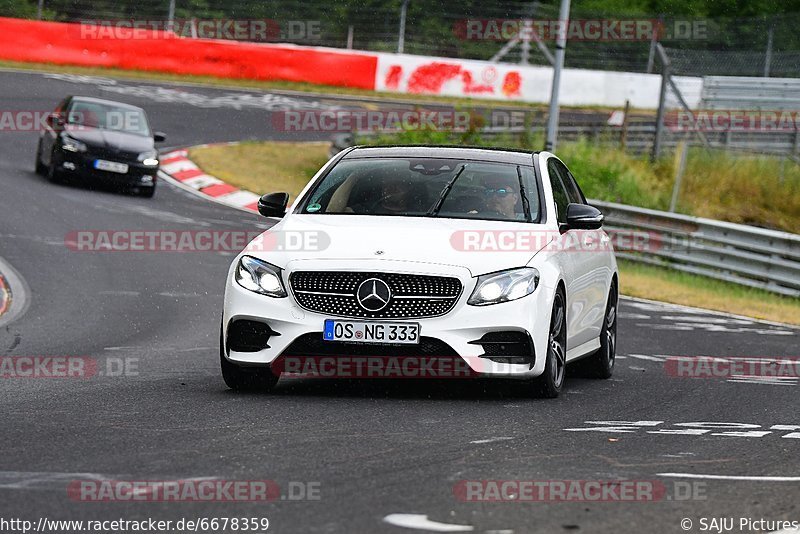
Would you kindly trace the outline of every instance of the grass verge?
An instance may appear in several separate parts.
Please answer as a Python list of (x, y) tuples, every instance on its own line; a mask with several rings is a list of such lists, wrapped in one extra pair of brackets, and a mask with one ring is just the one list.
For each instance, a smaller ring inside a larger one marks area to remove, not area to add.
[[(626, 295), (727, 312), (768, 320), (800, 325), (800, 300), (781, 296), (766, 292), (683, 272), (620, 260), (621, 291)], [(190, 150), (190, 158), (205, 171), (230, 183), (257, 193), (287, 190), (294, 198), (318, 169), (327, 161), (328, 143), (252, 142), (245, 142), (237, 145), (218, 145)]]
[(189, 157), (206, 172), (231, 184), (258, 194), (282, 191), (288, 192), (293, 200), (316, 172), (328, 159), (328, 151), (330, 144), (326, 142), (312, 143), (277, 142), (243, 142), (238, 144), (228, 145), (214, 145), (190, 150)]
[(720, 311), (761, 319), (791, 324), (800, 325), (800, 299), (785, 297), (761, 290), (738, 285), (702, 276), (665, 268), (621, 260), (619, 264), (621, 292), (626, 295)]

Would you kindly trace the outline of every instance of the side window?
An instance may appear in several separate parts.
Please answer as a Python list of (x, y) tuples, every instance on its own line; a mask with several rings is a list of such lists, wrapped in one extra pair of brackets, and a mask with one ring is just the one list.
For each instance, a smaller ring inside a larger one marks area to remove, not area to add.
[(570, 201), (567, 191), (562, 182), (557, 160), (551, 158), (548, 162), (548, 170), (557, 212), (557, 221), (560, 223), (566, 223), (567, 206)]
[(566, 189), (570, 204), (571, 203), (578, 203), (585, 204), (585, 199), (576, 183), (574, 176), (571, 173), (562, 163), (554, 160), (555, 164), (557, 167), (561, 178)]
[(575, 202), (579, 203), (586, 204), (586, 198), (578, 185), (576, 180), (572, 173), (567, 169), (567, 178), (568, 182), (567, 187), (573, 191), (575, 195), (578, 200)]

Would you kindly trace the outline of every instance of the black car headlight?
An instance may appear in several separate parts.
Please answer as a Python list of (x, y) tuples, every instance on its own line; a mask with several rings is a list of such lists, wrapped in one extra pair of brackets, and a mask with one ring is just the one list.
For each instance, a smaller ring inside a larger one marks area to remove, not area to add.
[(71, 138), (67, 136), (63, 136), (61, 141), (61, 145), (62, 149), (71, 152), (87, 152), (87, 145), (84, 143)]
[(138, 154), (137, 160), (142, 163), (146, 166), (156, 166), (159, 164), (157, 151), (152, 150), (150, 151), (146, 151)]
[(267, 296), (279, 298), (286, 297), (287, 294), (281, 279), (281, 269), (273, 265), (250, 256), (242, 256), (238, 263), (234, 275), (235, 279), (240, 286), (248, 290)]
[(468, 304), (478, 306), (494, 304), (511, 301), (524, 297), (532, 293), (538, 285), (540, 277), (539, 271), (530, 267), (525, 267), (479, 276), (477, 284), (472, 294), (468, 300)]

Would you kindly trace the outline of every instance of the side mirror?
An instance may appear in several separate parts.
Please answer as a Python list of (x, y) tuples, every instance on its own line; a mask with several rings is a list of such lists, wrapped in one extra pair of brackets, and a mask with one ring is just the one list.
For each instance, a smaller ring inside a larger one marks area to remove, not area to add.
[(285, 192), (277, 192), (263, 195), (259, 200), (257, 206), (260, 214), (266, 217), (284, 217), (289, 198), (289, 194)]
[(166, 140), (166, 136), (167, 135), (162, 132), (154, 132), (153, 136), (154, 142), (163, 142)]
[(567, 207), (567, 229), (590, 230), (601, 228), (604, 218), (603, 214), (596, 208), (592, 206), (584, 204), (570, 203)]
[(64, 124), (64, 120), (61, 115), (62, 114), (56, 113), (51, 113), (46, 120), (47, 124), (53, 128), (61, 128)]

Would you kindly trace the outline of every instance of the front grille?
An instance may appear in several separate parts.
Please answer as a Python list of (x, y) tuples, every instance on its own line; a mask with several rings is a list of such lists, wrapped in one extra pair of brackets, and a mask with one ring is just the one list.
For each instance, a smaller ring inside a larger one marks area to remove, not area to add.
[(90, 147), (89, 150), (88, 155), (93, 158), (105, 159), (107, 160), (121, 162), (131, 162), (137, 160), (138, 153), (135, 153), (123, 150), (117, 150), (106, 147)]
[[(462, 285), (459, 279), (453, 277), (392, 273), (329, 271), (318, 272), (308, 271), (298, 271), (290, 275), (290, 286), (299, 305), (308, 310), (329, 315), (359, 318), (420, 318), (440, 316), (449, 312), (457, 302), (462, 290)], [(391, 290), (392, 295), (387, 306), (379, 311), (368, 311), (359, 304), (356, 297), (357, 289), (362, 282), (372, 278), (376, 278), (385, 282)]]

